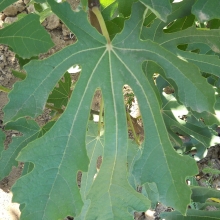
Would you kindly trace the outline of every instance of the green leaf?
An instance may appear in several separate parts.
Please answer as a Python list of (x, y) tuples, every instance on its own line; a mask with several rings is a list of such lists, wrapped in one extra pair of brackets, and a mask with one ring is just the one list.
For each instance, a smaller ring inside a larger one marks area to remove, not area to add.
[(18, 130), (24, 134), (20, 137), (14, 137), (11, 144), (10, 144), (8, 149), (7, 150), (3, 150), (1, 155), (0, 162), (0, 168), (1, 166), (0, 173), (0, 179), (2, 179), (9, 174), (12, 168), (12, 166), (17, 166), (18, 163), (15, 159), (18, 155), (21, 150), (30, 142), (36, 139), (38, 135), (40, 128), (35, 121), (29, 120), (22, 118), (15, 122), (8, 123), (5, 128), (8, 130)]
[[(27, 72), (26, 79), (14, 85), (14, 91), (9, 94), (10, 102), (4, 109), (6, 121), (28, 115), (33, 117), (38, 115), (42, 110), (51, 91), (67, 69), (76, 64), (83, 68), (65, 111), (59, 119), (45, 135), (30, 144), (22, 150), (17, 159), (21, 161), (34, 163), (34, 169), (19, 180), (13, 188), (14, 201), (26, 204), (21, 215), (21, 219), (53, 219), (62, 218), (68, 215), (75, 216), (80, 215), (83, 205), (83, 201), (76, 181), (77, 171), (87, 172), (90, 164), (85, 145), (87, 123), (90, 112), (90, 104), (97, 88), (101, 89), (104, 102), (104, 110), (105, 136), (102, 165), (86, 197), (90, 204), (86, 204), (88, 208), (84, 219), (133, 219), (133, 210), (144, 211), (151, 206), (148, 199), (138, 192), (128, 183), (127, 148), (128, 143), (127, 124), (122, 88), (126, 84), (130, 85), (140, 104), (146, 136), (143, 146), (143, 153), (133, 169), (137, 171), (137, 179), (141, 179), (141, 183), (154, 182), (158, 189), (160, 201), (185, 214), (186, 208), (190, 201), (190, 190), (185, 183), (185, 177), (197, 174), (197, 168), (194, 160), (188, 157), (179, 156), (172, 147), (167, 133), (154, 90), (142, 71), (142, 63), (147, 60), (152, 60), (160, 65), (166, 73), (181, 74), (185, 75), (185, 72), (198, 71), (194, 66), (181, 60), (158, 44), (149, 40), (143, 41), (139, 39), (146, 8), (140, 3), (134, 4), (132, 16), (125, 24), (123, 31), (115, 37), (111, 43), (107, 43), (104, 37), (88, 24), (86, 13), (81, 12), (74, 13), (67, 2), (58, 4), (53, 0), (48, 0), (51, 8), (77, 37), (78, 41), (58, 52), (49, 58), (41, 61), (32, 61), (24, 67)], [(27, 185), (32, 189), (27, 193)], [(187, 163), (190, 168), (185, 168)], [(164, 182), (161, 185), (161, 178)], [(160, 163), (164, 164), (161, 168)]]
[(101, 9), (102, 15), (105, 21), (108, 21), (112, 19), (113, 18), (118, 15), (118, 5), (117, 1), (113, 0), (109, 0), (111, 1), (100, 1), (101, 7)]
[(220, 175), (220, 170), (211, 168), (210, 167), (206, 167), (201, 171), (206, 174), (207, 174), (207, 173), (211, 175)]
[[(166, 124), (166, 126), (171, 128), (172, 130), (172, 127), (176, 127), (183, 131), (185, 133), (190, 135), (198, 141), (208, 148), (211, 145), (216, 144), (219, 142), (219, 138), (215, 136), (211, 130), (209, 128), (205, 127), (201, 127), (195, 124), (196, 123), (191, 123), (190, 120), (191, 118), (189, 113), (185, 107), (185, 106), (179, 104), (174, 97), (172, 99), (172, 95), (163, 95), (166, 97), (167, 101), (162, 109), (164, 120)], [(186, 115), (187, 117), (186, 121), (179, 118), (183, 115)], [(216, 142), (214, 144), (214, 138)]]
[(18, 0), (1, 0), (0, 5), (0, 11), (3, 11), (4, 9), (12, 4)]
[(12, 70), (12, 74), (16, 77), (22, 80), (24, 80), (26, 78), (26, 74), (18, 71)]
[(20, 57), (25, 58), (29, 58), (45, 52), (54, 45), (49, 35), (46, 31), (40, 24), (39, 20), (39, 16), (35, 14), (29, 14), (22, 19), (0, 30), (0, 43), (3, 44), (10, 46), (16, 54), (17, 53)]
[(139, 2), (141, 2), (145, 5), (149, 7), (155, 15), (163, 21), (165, 22), (167, 20), (167, 16), (171, 13), (172, 10), (171, 5), (169, 0), (159, 1), (161, 0), (142, 0)]
[(91, 121), (89, 121), (88, 125), (88, 129), (87, 133), (86, 142), (87, 153), (90, 160), (90, 163), (88, 168), (88, 172), (83, 172), (82, 176), (80, 192), (84, 203), (84, 205), (80, 214), (76, 219), (80, 220), (85, 219), (86, 212), (88, 211), (90, 202), (91, 201), (87, 200), (87, 196), (98, 173), (97, 163), (98, 157), (99, 159), (99, 164), (100, 162), (100, 157), (103, 153), (104, 143), (103, 133), (100, 137), (98, 134), (98, 124)]
[[(6, 136), (5, 138), (5, 134), (1, 129), (0, 131), (0, 155), (4, 150), (4, 143)], [(0, 156), (0, 158), (1, 158), (1, 157)]]
[(203, 22), (208, 21), (215, 18), (220, 18), (219, 12), (220, 2), (219, 0), (214, 0), (210, 1), (206, 0), (200, 0), (196, 2), (192, 8), (192, 13), (197, 17), (200, 22)]
[[(197, 119), (191, 115), (191, 114), (186, 107), (178, 103), (176, 99), (173, 94), (167, 94), (164, 92), (164, 88), (169, 85), (162, 77), (158, 77), (157, 80), (157, 86), (161, 96), (162, 102), (162, 106), (161, 111), (163, 115), (164, 121), (169, 132), (170, 137), (173, 141), (175, 143), (178, 143), (174, 146), (182, 146), (178, 144), (179, 143), (177, 135), (172, 132), (177, 132), (176, 129), (177, 128), (181, 130), (179, 133), (183, 135), (186, 134), (192, 137), (202, 144), (207, 148), (212, 145), (217, 144), (219, 141), (219, 137), (215, 136), (214, 132), (203, 124), (200, 120), (200, 118)], [(185, 120), (181, 119), (183, 116), (186, 118)]]
[[(220, 203), (218, 203), (213, 201), (213, 202), (199, 203), (193, 203), (196, 204), (196, 209), (198, 207), (199, 210), (205, 210), (210, 209), (210, 206), (215, 207), (219, 210), (220, 206)], [(210, 201), (212, 201), (211, 199)]]
[(196, 112), (192, 112), (194, 116), (198, 118), (202, 118), (203, 119), (205, 124), (209, 126), (216, 124), (217, 126), (220, 122), (220, 98), (217, 94), (216, 98), (217, 100), (216, 99), (215, 110), (215, 114), (210, 113), (206, 112), (198, 113)]
[(220, 20), (218, 19), (214, 19), (209, 21), (207, 26), (211, 29), (219, 29), (220, 25)]
[(43, 6), (42, 8), (41, 4), (37, 3), (34, 3), (34, 7), (37, 12), (39, 13), (43, 11)]
[(31, 61), (31, 60), (36, 59), (37, 61), (38, 57), (39, 56), (32, 57), (29, 59), (24, 59), (20, 57), (16, 54), (16, 59), (17, 57), (21, 70), (24, 66), (25, 65)]
[(127, 160), (128, 180), (130, 184), (134, 189), (138, 189), (140, 186), (136, 180), (135, 176), (132, 173), (135, 162), (139, 159), (142, 153), (142, 147), (137, 145), (137, 143), (133, 140), (129, 139), (128, 142), (127, 156)]
[[(215, 58), (211, 57), (206, 56), (206, 66), (204, 70), (204, 61), (202, 56), (195, 53), (181, 51), (176, 47), (180, 45), (198, 42), (208, 45), (212, 50), (216, 52), (220, 51), (220, 45), (219, 41), (220, 31), (218, 30), (199, 30), (194, 27), (187, 28), (187, 29), (176, 32), (170, 33), (164, 33), (164, 24), (158, 19), (153, 22), (150, 28), (144, 28), (142, 34), (143, 39), (151, 39), (155, 41), (168, 50), (175, 54), (178, 58), (187, 61), (185, 62), (191, 61), (187, 64), (191, 65), (191, 62), (197, 64), (201, 71), (208, 70), (213, 74), (220, 74), (217, 71), (219, 65), (216, 57)], [(205, 111), (212, 113), (214, 113), (213, 107), (215, 102), (215, 99), (213, 95), (214, 91), (212, 87), (208, 85), (206, 80), (202, 78), (198, 70), (197, 71), (195, 67), (193, 73), (185, 71), (183, 75), (179, 74), (171, 74), (171, 70), (168, 74), (165, 72), (165, 76), (173, 87), (175, 84), (178, 88), (178, 94), (177, 99), (187, 107), (189, 107), (193, 110), (200, 112)], [(167, 24), (172, 21), (173, 21), (174, 17), (181, 17), (188, 14), (189, 7), (188, 7), (191, 3), (188, 1), (183, 1), (183, 3), (173, 4), (173, 13), (169, 16)], [(203, 109), (200, 110), (201, 106), (197, 106), (197, 102), (201, 103), (203, 105)], [(206, 90), (204, 91), (203, 87), (206, 87)], [(194, 91), (190, 90), (193, 88)], [(185, 10), (186, 7), (188, 10)], [(200, 101), (198, 101), (199, 97)], [(208, 107), (205, 109), (204, 107)], [(193, 86), (191, 84), (192, 82)]]
[(38, 3), (42, 3), (46, 2), (46, 0), (33, 0)]
[(114, 0), (100, 0), (100, 4), (103, 9), (104, 9), (108, 7), (110, 7), (108, 6), (112, 4), (116, 1)]
[(194, 24), (195, 17), (192, 15), (188, 15), (188, 16), (175, 20), (175, 22), (170, 26), (166, 29), (163, 31), (166, 33), (170, 33), (180, 31), (190, 27)]
[[(145, 196), (145, 193), (147, 197), (151, 202), (151, 208), (154, 208), (152, 209), (156, 208), (156, 206), (159, 200), (159, 193), (157, 187), (158, 186), (154, 183), (145, 183), (144, 186), (144, 188), (142, 188), (142, 193), (144, 193)], [(146, 192), (143, 192), (144, 190)]]
[(109, 33), (110, 38), (113, 39), (116, 34), (122, 31), (124, 23), (124, 18), (118, 17), (115, 18), (110, 21), (107, 21), (105, 22), (107, 27), (107, 29)]
[(202, 203), (206, 202), (206, 200), (213, 197), (215, 198), (219, 198), (220, 196), (220, 192), (217, 190), (204, 187), (196, 186), (191, 186), (192, 191), (192, 195), (191, 197), (194, 202), (198, 202)]
[(42, 136), (51, 129), (51, 128), (55, 123), (55, 121), (51, 121), (49, 122), (42, 127), (41, 130), (38, 135), (38, 138)]
[(0, 91), (2, 91), (8, 93), (11, 91), (11, 90), (5, 87), (0, 85)]
[(147, 27), (151, 25), (154, 21), (156, 19), (156, 15), (149, 10), (146, 12), (145, 19), (143, 25)]
[(173, 212), (165, 212), (160, 215), (160, 217), (165, 219), (166, 220), (219, 220), (220, 212), (220, 211), (206, 211), (194, 210), (192, 209), (187, 211), (187, 216), (183, 216), (179, 213), (175, 211)]
[(88, 4), (88, 0), (82, 0), (80, 1), (83, 9), (84, 11), (86, 9)]
[(194, 155), (194, 159), (198, 161), (199, 160), (205, 157), (203, 156), (206, 155), (207, 149), (207, 147), (203, 144), (195, 139), (191, 137), (190, 137), (189, 141), (184, 142), (183, 146), (184, 148), (184, 153), (187, 154), (192, 155), (191, 152), (191, 150), (196, 149), (196, 154)]
[(137, 0), (117, 0), (118, 4), (118, 9), (119, 13), (121, 13), (125, 16), (123, 17), (127, 17), (130, 16), (131, 12), (131, 10), (132, 4)]
[[(9, 104), (5, 106), (4, 111), (5, 112), (4, 119), (5, 123), (10, 120), (15, 120), (21, 117), (28, 115), (32, 117), (35, 117), (41, 114), (48, 98), (49, 94), (66, 71), (75, 64), (86, 65), (96, 50), (97, 56), (101, 56), (104, 46), (105, 42), (104, 38), (89, 24), (84, 12), (82, 11), (75, 14), (65, 1), (64, 3), (58, 5), (57, 15), (65, 19), (66, 24), (71, 31), (77, 35), (81, 36), (87, 36), (91, 44), (87, 44), (83, 37), (81, 41), (62, 50), (57, 53), (56, 56), (52, 56), (44, 61), (38, 61), (34, 60), (24, 66), (24, 70), (29, 73), (24, 81), (15, 84), (13, 91), (9, 96)], [(67, 59), (63, 63), (60, 57), (66, 57)], [(78, 24), (82, 28), (74, 29)], [(81, 16), (81, 20), (77, 18)], [(90, 49), (92, 44), (93, 49)], [(17, 94), (14, 97), (13, 93)], [(72, 23), (76, 21), (76, 24)], [(40, 72), (42, 74), (36, 74)], [(102, 46), (102, 48), (98, 47)], [(39, 97), (41, 98), (34, 98)]]
[(47, 101), (49, 103), (53, 103), (55, 108), (62, 108), (62, 107), (67, 105), (69, 98), (71, 94), (71, 88), (70, 90), (71, 82), (71, 78), (69, 73), (68, 72), (64, 74), (64, 83), (62, 79), (58, 82), (58, 87), (55, 87), (51, 94), (50, 95)]

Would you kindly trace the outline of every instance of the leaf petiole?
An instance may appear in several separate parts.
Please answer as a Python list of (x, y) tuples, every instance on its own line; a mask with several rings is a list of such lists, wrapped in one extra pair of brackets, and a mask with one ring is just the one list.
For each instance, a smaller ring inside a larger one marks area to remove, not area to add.
[(109, 43), (111, 42), (108, 31), (106, 27), (105, 22), (100, 11), (98, 7), (94, 7), (93, 6), (92, 11), (96, 16), (99, 22), (103, 36), (105, 37), (108, 43)]

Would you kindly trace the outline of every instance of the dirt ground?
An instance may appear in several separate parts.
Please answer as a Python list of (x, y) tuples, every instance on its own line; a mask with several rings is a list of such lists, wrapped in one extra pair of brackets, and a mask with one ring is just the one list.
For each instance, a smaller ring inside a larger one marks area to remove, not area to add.
[[(10, 190), (12, 186), (21, 174), (23, 166), (21, 162), (17, 168), (13, 168), (9, 176), (0, 181), (0, 220), (18, 220), (20, 215), (19, 204), (13, 203), (11, 202), (12, 194)], [(43, 22), (43, 25), (50, 34), (55, 44), (55, 46), (46, 53), (39, 57), (44, 58), (50, 55), (66, 46), (75, 42), (75, 38), (70, 32), (55, 15), (52, 15)], [(11, 89), (17, 80), (13, 75), (11, 71), (12, 69), (17, 70), (21, 70), (13, 52), (11, 52), (5, 45), (0, 45), (0, 85), (4, 86)], [(0, 14), (0, 27), (1, 29), (4, 23), (11, 23), (16, 21), (18, 13), (30, 13), (34, 10), (33, 5), (28, 6), (29, 0), (20, 0)], [(209, 149), (207, 157), (200, 161), (198, 164), (200, 170), (211, 163), (215, 167), (220, 170), (220, 146), (214, 146)], [(156, 210), (149, 211), (145, 213), (136, 213), (136, 219), (149, 219), (147, 220), (157, 219), (160, 212), (167, 210), (169, 210), (169, 208), (159, 204)], [(2, 125), (3, 113), (2, 109), (8, 101), (7, 94), (0, 91), (0, 129), (4, 129)], [(13, 136), (19, 135), (16, 131), (5, 131), (7, 137), (5, 143), (5, 148), (7, 148)], [(42, 125), (49, 120), (49, 113), (47, 109), (44, 114), (38, 117), (37, 122)], [(95, 110), (99, 109), (100, 93), (97, 91), (91, 108)], [(212, 188), (220, 189), (220, 177), (216, 176), (212, 183)], [(210, 177), (198, 174), (198, 181), (200, 185), (205, 186), (206, 182), (205, 180)], [(71, 1), (73, 8), (78, 4), (79, 0)], [(143, 129), (137, 125), (138, 132), (143, 135)]]

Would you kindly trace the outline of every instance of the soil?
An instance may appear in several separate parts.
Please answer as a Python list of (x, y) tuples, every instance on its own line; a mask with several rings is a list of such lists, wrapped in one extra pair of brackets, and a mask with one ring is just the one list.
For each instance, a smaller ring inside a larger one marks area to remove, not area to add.
[[(23, 168), (23, 164), (19, 162), (18, 167), (14, 167), (9, 175), (0, 181), (0, 220), (18, 220), (20, 215), (19, 204), (13, 203), (11, 201), (12, 197), (11, 188), (15, 182), (20, 176)], [(42, 24), (51, 36), (55, 46), (46, 53), (39, 55), (41, 59), (45, 58), (57, 51), (76, 41), (75, 37), (68, 29), (55, 15), (50, 15)], [(18, 79), (13, 76), (12, 70), (20, 70), (19, 64), (14, 53), (9, 50), (7, 46), (0, 45), (0, 85), (12, 89), (13, 85)], [(202, 173), (202, 169), (210, 164), (215, 168), (220, 170), (220, 146), (214, 146), (209, 148), (207, 156), (197, 163), (200, 171), (197, 177), (198, 183), (202, 186), (207, 186), (207, 180), (210, 179), (210, 175)], [(30, 13), (34, 11), (33, 5), (28, 5), (29, 0), (20, 0), (6, 9), (3, 13), (0, 13), (0, 28), (2, 28), (4, 23), (11, 23), (17, 20), (17, 15), (21, 13)], [(11, 130), (7, 131), (4, 130), (2, 119), (3, 119), (3, 112), (2, 110), (4, 106), (8, 101), (7, 94), (0, 91), (0, 128), (6, 133), (5, 150), (11, 141), (12, 136), (16, 136), (20, 133)], [(159, 214), (164, 211), (170, 211), (171, 209), (160, 204), (158, 204), (156, 210), (149, 210), (145, 212), (135, 213), (135, 219), (149, 219), (147, 220), (159, 219)], [(140, 136), (140, 140), (143, 141), (144, 131), (141, 121), (138, 120), (139, 114), (137, 107), (137, 99), (133, 106), (136, 110), (133, 112), (138, 112), (137, 118), (131, 118), (136, 131)], [(44, 113), (36, 119), (36, 120), (40, 126), (44, 125), (50, 118), (50, 109), (45, 109)], [(97, 91), (94, 96), (94, 99), (91, 106), (92, 110), (97, 111), (100, 109), (101, 92)], [(211, 187), (218, 189), (220, 189), (220, 176), (212, 176)], [(73, 10), (77, 7), (79, 0), (67, 0), (71, 3)], [(124, 92), (126, 94), (131, 92), (129, 87), (125, 86)], [(78, 183), (80, 187), (81, 174), (79, 172), (78, 179)], [(101, 163), (101, 158), (99, 158), (98, 168)], [(132, 132), (129, 132), (129, 136), (133, 138)], [(71, 217), (67, 217), (65, 220), (72, 219)], [(74, 77), (79, 77), (73, 76), (74, 81)]]

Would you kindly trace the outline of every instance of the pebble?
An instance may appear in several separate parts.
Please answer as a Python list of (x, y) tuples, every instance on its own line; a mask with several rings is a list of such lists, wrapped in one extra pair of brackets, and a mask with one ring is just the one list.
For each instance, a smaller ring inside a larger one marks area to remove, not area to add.
[(60, 27), (60, 21), (58, 17), (54, 14), (50, 15), (47, 19), (47, 23), (46, 28), (50, 30), (56, 29), (56, 28)]
[(0, 54), (0, 66), (2, 69), (5, 65), (6, 59), (3, 53), (1, 56)]
[(6, 16), (5, 15), (4, 13), (0, 13), (0, 20), (4, 20)]
[(14, 195), (10, 192), (7, 193), (0, 189), (0, 204), (1, 210), (0, 215), (0, 219), (5, 220), (18, 220), (20, 215), (19, 204), (17, 203), (12, 203), (12, 195)]
[(4, 23), (1, 19), (0, 21), (0, 30), (3, 26), (3, 22)]
[(13, 16), (17, 15), (18, 10), (16, 6), (17, 5), (12, 4), (14, 5), (11, 5), (4, 10), (3, 13), (7, 16)]
[(25, 4), (22, 2), (17, 2), (14, 4), (16, 7), (18, 12), (21, 12), (25, 10)]
[(28, 6), (27, 9), (27, 10), (29, 14), (35, 12), (34, 4), (33, 6), (32, 4)]
[(13, 23), (19, 19), (16, 17), (6, 17), (4, 23), (8, 23), (9, 24)]
[(28, 5), (27, 4), (31, 1), (29, 0), (24, 0), (24, 4)]
[(69, 36), (71, 32), (70, 31), (66, 26), (65, 24), (62, 24), (62, 32), (63, 36)]
[(218, 178), (214, 180), (212, 184), (213, 186), (216, 190), (220, 190), (220, 177), (218, 177)]

